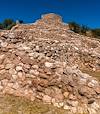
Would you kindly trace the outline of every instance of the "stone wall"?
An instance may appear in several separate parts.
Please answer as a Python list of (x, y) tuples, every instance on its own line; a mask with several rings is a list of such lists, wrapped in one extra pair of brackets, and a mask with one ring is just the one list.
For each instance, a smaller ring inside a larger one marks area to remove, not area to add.
[[(4, 31), (0, 36), (0, 93), (3, 94), (12, 94), (12, 95), (24, 97), (32, 101), (39, 100), (43, 101), (43, 103), (52, 104), (57, 107), (66, 109), (73, 114), (77, 113), (84, 114), (99, 114), (100, 110), (100, 82), (95, 78), (87, 74), (83, 73), (79, 70), (80, 64), (85, 63), (89, 64), (94, 65), (93, 68), (97, 68), (95, 66), (96, 62), (99, 63), (99, 41), (94, 40), (87, 37), (85, 39), (84, 37), (69, 31), (63, 28), (63, 23), (59, 29), (59, 25), (55, 25), (55, 28), (48, 24), (47, 23), (45, 27), (43, 23), (41, 24), (37, 22), (32, 25), (19, 25), (18, 28), (15, 28), (10, 31)], [(49, 15), (42, 17), (48, 19), (48, 16), (55, 16), (57, 15), (48, 14)], [(57, 21), (62, 19), (57, 16)], [(91, 43), (88, 42), (92, 42), (92, 48)], [(88, 56), (88, 61), (87, 59)]]
[(68, 24), (63, 23), (62, 18), (58, 15), (51, 13), (50, 14), (46, 14), (41, 16), (41, 19), (37, 20), (35, 23), (27, 25), (23, 24), (19, 24), (13, 27), (12, 30), (14, 29), (18, 29), (16, 30), (21, 29), (33, 29), (39, 27), (37, 28), (42, 28), (40, 27), (48, 29), (54, 28), (58, 28), (61, 27), (63, 29), (67, 29), (68, 31), (69, 27)]

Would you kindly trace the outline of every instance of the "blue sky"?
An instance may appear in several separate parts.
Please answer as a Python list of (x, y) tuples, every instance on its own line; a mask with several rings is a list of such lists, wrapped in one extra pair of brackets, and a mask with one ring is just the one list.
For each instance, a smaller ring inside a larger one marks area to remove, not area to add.
[(81, 24), (87, 25), (88, 26), (94, 28), (100, 27), (100, 0), (0, 0), (0, 22), (4, 20), (6, 18), (11, 18), (15, 20), (20, 19), (27, 23), (31, 23), (35, 21), (35, 20), (40, 18), (41, 14), (50, 13), (55, 13), (60, 15), (64, 18), (63, 19), (64, 22), (75, 21)]

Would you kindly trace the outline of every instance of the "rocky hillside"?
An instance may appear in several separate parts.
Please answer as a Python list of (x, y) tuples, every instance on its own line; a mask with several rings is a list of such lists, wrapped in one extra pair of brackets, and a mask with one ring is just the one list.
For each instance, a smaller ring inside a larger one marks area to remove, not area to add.
[(34, 23), (29, 25), (30, 24), (22, 25), (17, 25), (9, 31), (4, 31), (0, 32), (0, 93), (3, 94), (12, 94), (12, 95), (24, 97), (32, 101), (37, 100), (43, 101), (43, 103), (52, 104), (57, 107), (61, 107), (66, 110), (68, 110), (68, 113), (75, 114), (77, 113), (82, 114), (99, 114), (100, 110), (100, 83), (97, 79), (93, 77), (88, 74), (82, 72), (84, 68), (92, 71), (100, 71), (100, 42), (99, 40), (79, 35), (69, 30), (68, 25), (62, 22), (62, 18), (60, 16), (53, 14), (48, 14), (41, 17), (42, 18)]

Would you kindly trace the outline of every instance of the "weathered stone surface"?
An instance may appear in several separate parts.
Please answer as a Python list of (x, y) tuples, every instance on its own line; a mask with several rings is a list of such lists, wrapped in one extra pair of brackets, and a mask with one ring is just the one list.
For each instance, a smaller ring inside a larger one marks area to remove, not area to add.
[(23, 71), (23, 70), (22, 66), (16, 66), (16, 71)]
[(45, 66), (48, 67), (53, 67), (53, 63), (45, 62)]
[(39, 75), (39, 72), (36, 70), (30, 70), (29, 73), (37, 76)]
[(67, 100), (67, 103), (69, 106), (76, 107), (78, 106), (78, 101)]
[(99, 87), (95, 87), (95, 91), (99, 94), (100, 94), (100, 87), (98, 86)]
[(13, 75), (17, 74), (16, 70), (11, 68), (10, 70), (9, 68), (9, 72), (12, 76)]
[(44, 95), (43, 97), (43, 101), (46, 103), (51, 103), (51, 97), (47, 95)]
[(96, 93), (93, 89), (86, 86), (84, 86), (79, 89), (79, 94), (83, 96), (86, 96), (88, 98), (94, 97), (92, 96), (97, 94)]
[(88, 69), (92, 73), (100, 71), (100, 43), (99, 39), (93, 39), (85, 36), (79, 35), (73, 32), (68, 30), (68, 25), (63, 23), (61, 17), (57, 15), (52, 14), (45, 15), (39, 20), (33, 24), (19, 25), (15, 26), (12, 30), (6, 31), (2, 31), (2, 34), (0, 36), (0, 93), (11, 94), (18, 96), (24, 97), (33, 101), (37, 99), (41, 100), (45, 103), (51, 104), (51, 103), (59, 108), (61, 107), (67, 110), (71, 114), (77, 113), (81, 114), (85, 113), (94, 114), (98, 114), (100, 107), (100, 83), (98, 79), (94, 78), (87, 73), (81, 72), (85, 69)]
[(65, 98), (68, 98), (69, 92), (64, 92), (63, 94)]
[(2, 54), (0, 56), (0, 63), (1, 65), (3, 61), (5, 56), (6, 55)]
[(66, 105), (64, 105), (64, 109), (66, 110), (70, 110), (72, 108), (70, 106)]
[(14, 64), (6, 64), (5, 67), (6, 71), (7, 70), (11, 68), (14, 68)]
[(24, 64), (33, 64), (35, 62), (33, 60), (28, 57), (23, 56), (21, 60)]

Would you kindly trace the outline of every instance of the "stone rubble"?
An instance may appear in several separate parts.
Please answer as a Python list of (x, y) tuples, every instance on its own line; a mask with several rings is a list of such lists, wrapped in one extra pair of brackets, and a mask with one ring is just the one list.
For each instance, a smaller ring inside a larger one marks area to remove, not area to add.
[(33, 24), (29, 25), (17, 25), (9, 31), (2, 31), (0, 34), (0, 93), (5, 94), (12, 94), (12, 95), (24, 97), (33, 101), (36, 100), (42, 100), (44, 103), (51, 104), (59, 108), (63, 108), (67, 110), (73, 114), (77, 113), (84, 114), (99, 114), (100, 108), (100, 82), (95, 78), (84, 73), (80, 69), (81, 67), (85, 67), (92, 70), (100, 70), (100, 41), (96, 39), (92, 39), (88, 37), (79, 35), (72, 32), (68, 30), (68, 25), (63, 23), (61, 17), (57, 15), (53, 14), (47, 14)]

